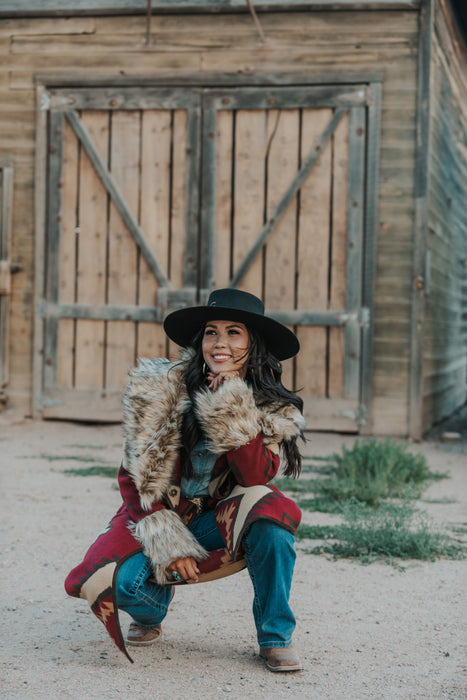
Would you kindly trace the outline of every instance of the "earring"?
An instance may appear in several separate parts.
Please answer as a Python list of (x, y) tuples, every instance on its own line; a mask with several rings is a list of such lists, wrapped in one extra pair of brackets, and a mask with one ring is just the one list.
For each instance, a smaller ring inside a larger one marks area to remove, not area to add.
[(206, 376), (207, 372), (207, 366), (205, 362), (203, 364), (203, 375)]

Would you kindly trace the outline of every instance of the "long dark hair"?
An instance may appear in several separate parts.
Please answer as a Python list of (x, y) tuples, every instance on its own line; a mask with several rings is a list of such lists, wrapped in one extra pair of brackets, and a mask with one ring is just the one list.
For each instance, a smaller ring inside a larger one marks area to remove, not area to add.
[[(280, 362), (268, 351), (262, 338), (256, 331), (247, 328), (250, 340), (249, 350), (245, 380), (252, 388), (256, 404), (260, 407), (267, 404), (273, 404), (276, 411), (287, 405), (294, 405), (302, 414), (303, 410), (303, 401), (297, 394), (286, 389), (282, 383), (282, 367)], [(203, 327), (194, 337), (191, 345), (192, 351), (190, 358), (187, 362), (185, 383), (190, 401), (190, 406), (184, 414), (182, 420), (182, 437), (181, 466), (182, 476), (189, 477), (193, 476), (193, 470), (190, 458), (190, 454), (202, 436), (202, 431), (197, 419), (193, 408), (195, 394), (202, 388), (206, 387), (206, 378), (203, 370), (204, 360), (202, 350)], [(283, 475), (297, 478), (301, 470), (301, 456), (297, 444), (297, 437), (281, 441), (285, 465)]]

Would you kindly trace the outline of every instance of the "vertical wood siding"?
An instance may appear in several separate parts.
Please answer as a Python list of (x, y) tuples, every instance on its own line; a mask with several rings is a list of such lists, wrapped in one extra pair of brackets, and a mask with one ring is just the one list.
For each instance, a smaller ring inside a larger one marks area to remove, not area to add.
[[(13, 257), (24, 263), (24, 271), (15, 277), (12, 297), (11, 364), (11, 399), (26, 410), (31, 401), (31, 357), (33, 320), (34, 226), (33, 210), (34, 192), (35, 75), (41, 74), (62, 75), (65, 83), (78, 74), (90, 81), (100, 78), (133, 80), (224, 75), (231, 83), (235, 76), (265, 76), (265, 80), (286, 73), (309, 81), (332, 82), (334, 76), (351, 80), (353, 75), (380, 72), (383, 78), (381, 128), (381, 150), (374, 340), (374, 431), (405, 435), (407, 423), (408, 338), (411, 240), (413, 208), (412, 193), (418, 16), (416, 11), (333, 11), (262, 15), (262, 24), (269, 43), (261, 45), (248, 15), (166, 16), (154, 18), (150, 49), (145, 48), (145, 17), (105, 17), (58, 19), (15, 19), (0, 22), (0, 156), (7, 153), (15, 164), (15, 184)], [(249, 172), (250, 188), (239, 177), (234, 196), (254, 196), (255, 172)], [(129, 356), (124, 332), (113, 340)], [(86, 343), (86, 325), (78, 331), (79, 342)], [(228, 203), (218, 211), (218, 217), (229, 217)], [(134, 294), (136, 290), (119, 291), (110, 285), (108, 293)], [(331, 342), (338, 348), (342, 340), (337, 329)], [(80, 155), (71, 153), (67, 155), (68, 168)], [(123, 256), (117, 241), (112, 241), (115, 256)], [(248, 226), (259, 227), (246, 220), (243, 232), (248, 240)], [(333, 290), (337, 305), (342, 290)], [(342, 215), (337, 209), (333, 214), (337, 222)], [(342, 255), (336, 250), (336, 265)], [(218, 184), (226, 183), (226, 172)], [(88, 216), (99, 216), (99, 212), (88, 212)], [(64, 324), (63, 333), (72, 333)], [(133, 266), (143, 263), (132, 259)], [(322, 343), (317, 337), (309, 342)], [(141, 287), (139, 294), (148, 293)]]
[(425, 331), (423, 423), (425, 429), (450, 414), (465, 402), (467, 394), (467, 330), (466, 326), (467, 304), (467, 127), (466, 97), (467, 77), (462, 83), (459, 79), (457, 58), (448, 39), (442, 14), (438, 12), (432, 64), (432, 98), (430, 180), (429, 200), (428, 273), (426, 303), (426, 326)]

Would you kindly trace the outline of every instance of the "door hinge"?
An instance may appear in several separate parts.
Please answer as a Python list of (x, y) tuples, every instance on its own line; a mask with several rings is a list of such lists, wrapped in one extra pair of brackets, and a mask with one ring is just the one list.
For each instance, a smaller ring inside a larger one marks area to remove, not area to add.
[(366, 424), (367, 420), (367, 407), (361, 403), (356, 409), (338, 412), (333, 414), (334, 417), (339, 417), (346, 418), (350, 420), (355, 421), (358, 426), (362, 426)]
[(21, 270), (22, 270), (22, 265), (18, 263), (12, 263), (8, 260), (0, 260), (0, 295), (11, 295), (11, 275)]
[(339, 320), (344, 324), (356, 324), (363, 328), (368, 328), (370, 321), (370, 311), (368, 307), (362, 307), (354, 311), (343, 312), (338, 314)]

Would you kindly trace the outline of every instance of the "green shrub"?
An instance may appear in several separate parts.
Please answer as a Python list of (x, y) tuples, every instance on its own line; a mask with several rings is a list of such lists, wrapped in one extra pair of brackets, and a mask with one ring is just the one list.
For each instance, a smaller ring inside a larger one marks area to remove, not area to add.
[(113, 466), (99, 465), (94, 465), (89, 467), (83, 468), (74, 468), (66, 469), (62, 472), (65, 474), (75, 476), (97, 476), (108, 477), (116, 480), (118, 473), (118, 468)]
[(313, 492), (331, 500), (341, 502), (353, 498), (372, 506), (377, 505), (382, 498), (407, 496), (418, 498), (431, 480), (437, 477), (429, 470), (424, 455), (412, 455), (406, 451), (406, 447), (389, 439), (382, 442), (375, 439), (363, 442), (356, 440), (351, 450), (343, 446), (341, 454), (335, 453), (319, 460), (325, 463), (319, 471), (326, 476), (313, 482)]
[(440, 557), (461, 558), (465, 556), (466, 551), (462, 543), (456, 542), (449, 534), (439, 532), (425, 514), (419, 511), (406, 501), (399, 504), (381, 504), (377, 509), (373, 509), (357, 501), (350, 501), (342, 507), (343, 523), (330, 527), (299, 526), (298, 539), (309, 538), (337, 540), (314, 548), (311, 553), (329, 553), (337, 557), (355, 557), (365, 562), (369, 562), (379, 558), (390, 560), (397, 558), (404, 559), (433, 560)]

